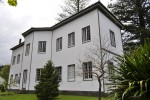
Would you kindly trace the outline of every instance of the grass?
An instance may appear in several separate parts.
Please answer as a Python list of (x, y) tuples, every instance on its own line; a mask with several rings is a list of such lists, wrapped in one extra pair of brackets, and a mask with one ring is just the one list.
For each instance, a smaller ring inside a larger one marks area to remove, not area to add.
[[(38, 100), (35, 94), (15, 94), (11, 95), (8, 95), (0, 96), (0, 100)], [(58, 100), (98, 100), (97, 97), (93, 97), (83, 96), (79, 96), (65, 95), (60, 95), (60, 96), (55, 99)], [(110, 100), (112, 99), (106, 98), (102, 98), (102, 100)]]

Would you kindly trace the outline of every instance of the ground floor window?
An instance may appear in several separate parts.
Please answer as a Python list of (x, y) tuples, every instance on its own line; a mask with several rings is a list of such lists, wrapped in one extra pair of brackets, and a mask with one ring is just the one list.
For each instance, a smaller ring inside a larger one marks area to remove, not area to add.
[(83, 65), (83, 80), (92, 80), (92, 62), (84, 62)]
[(74, 64), (72, 65), (68, 65), (68, 80), (69, 82), (74, 81), (75, 81), (75, 65)]
[(40, 81), (41, 77), (41, 69), (36, 69), (36, 81)]
[(58, 67), (56, 67), (56, 69), (59, 75), (59, 77), (58, 81), (62, 81), (62, 67), (60, 66)]

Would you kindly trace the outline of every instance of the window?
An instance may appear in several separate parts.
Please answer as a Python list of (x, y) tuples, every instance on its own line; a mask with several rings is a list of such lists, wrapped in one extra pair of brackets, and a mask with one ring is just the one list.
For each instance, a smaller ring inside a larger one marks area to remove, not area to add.
[(15, 83), (18, 84), (19, 84), (19, 78), (18, 74), (15, 74)]
[(91, 80), (92, 78), (92, 62), (86, 62), (84, 63), (83, 64), (83, 79), (86, 80)]
[(17, 59), (17, 64), (21, 63), (20, 62), (20, 54), (18, 54)]
[(110, 34), (111, 46), (112, 46), (116, 47), (115, 36), (114, 32), (110, 30)]
[(108, 75), (111, 76), (114, 74), (114, 67), (113, 62), (108, 61)]
[(62, 37), (61, 37), (57, 39), (56, 42), (56, 51), (58, 51), (62, 50)]
[(27, 81), (27, 70), (24, 70), (23, 73), (23, 83), (26, 83)]
[(56, 69), (59, 75), (59, 77), (58, 81), (62, 81), (62, 67), (60, 66), (61, 67), (56, 67)]
[(68, 47), (71, 47), (75, 45), (75, 33), (73, 32), (69, 34), (68, 35)]
[(25, 56), (29, 55), (30, 47), (30, 43), (26, 45), (26, 49)]
[(12, 61), (12, 65), (14, 65), (15, 64), (16, 56), (14, 56)]
[(13, 75), (11, 75), (10, 78), (10, 84), (14, 83), (13, 82)]
[(36, 69), (36, 81), (40, 81), (41, 75), (41, 69)]
[(38, 44), (38, 52), (43, 53), (47, 52), (46, 51), (46, 41), (39, 41)]
[(85, 43), (90, 41), (91, 40), (90, 31), (90, 26), (86, 26), (88, 27), (82, 28), (82, 43)]
[(68, 80), (69, 82), (74, 81), (75, 81), (75, 65), (68, 65)]
[(19, 73), (19, 78), (18, 83), (20, 83), (21, 75), (21, 73)]

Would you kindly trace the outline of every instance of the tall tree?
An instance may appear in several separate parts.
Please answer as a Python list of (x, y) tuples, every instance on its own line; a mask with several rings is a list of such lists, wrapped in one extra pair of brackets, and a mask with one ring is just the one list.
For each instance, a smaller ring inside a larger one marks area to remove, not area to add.
[[(144, 44), (144, 39), (146, 38), (150, 38), (150, 0), (116, 0), (116, 2), (110, 3), (108, 6), (108, 7), (117, 18), (123, 23), (124, 23), (125, 27), (125, 32), (124, 32), (125, 34), (130, 33), (131, 33), (130, 37), (129, 35), (124, 35), (127, 36), (127, 41), (125, 42), (131, 43), (132, 40), (138, 39), (140, 44)], [(111, 0), (113, 1), (115, 0)]]
[(3, 65), (3, 66), (0, 72), (0, 76), (7, 82), (8, 82), (9, 75), (10, 65)]
[(86, 8), (89, 3), (90, 0), (65, 0), (64, 2), (64, 6), (61, 6), (62, 10), (62, 13), (58, 13), (58, 16), (60, 17), (56, 18), (58, 21), (61, 21), (76, 13), (77, 13), (82, 10)]

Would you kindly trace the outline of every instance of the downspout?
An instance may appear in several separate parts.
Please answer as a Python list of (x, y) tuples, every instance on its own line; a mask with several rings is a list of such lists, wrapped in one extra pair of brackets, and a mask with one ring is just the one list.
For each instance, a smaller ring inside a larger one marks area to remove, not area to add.
[[(102, 46), (101, 42), (101, 38), (100, 27), (100, 23), (99, 14), (99, 10), (97, 8), (98, 20), (98, 24), (99, 30), (99, 34), (100, 46), (100, 52), (102, 56), (102, 47), (101, 44)], [(104, 79), (104, 75), (103, 77), (103, 88), (105, 94), (105, 92)], [(101, 64), (103, 62), (101, 58)]]
[[(24, 47), (23, 45), (23, 49), (22, 58), (21, 65), (21, 69), (20, 73), (21, 73), (20, 79), (19, 89), (23, 89), (20, 87), (21, 83), (22, 85), (21, 80), (21, 76), (23, 79), (22, 75), (23, 77), (22, 70), (23, 59), (24, 51)], [(24, 44), (25, 44), (25, 43), (24, 42)]]
[(52, 47), (53, 35), (53, 31), (52, 29), (52, 33), (51, 42), (51, 62), (52, 60)]
[(29, 90), (30, 83), (31, 71), (32, 59), (33, 51), (33, 47), (34, 37), (34, 33), (33, 31), (33, 35), (32, 46), (31, 55), (30, 66), (29, 77), (28, 90)]

